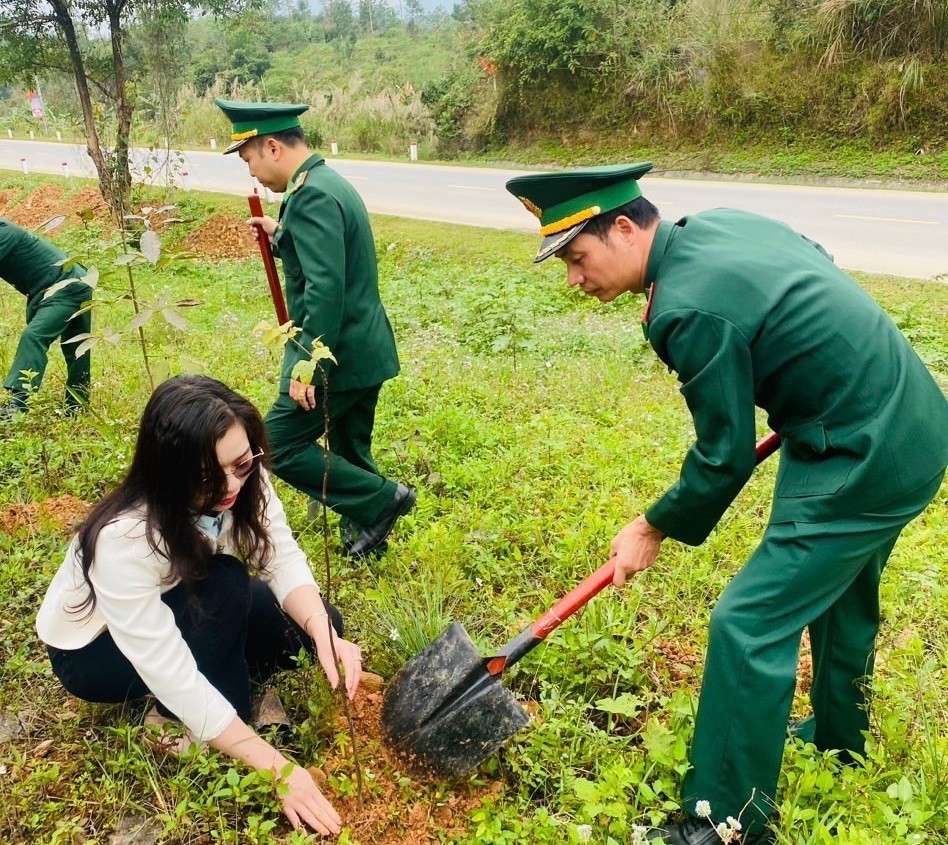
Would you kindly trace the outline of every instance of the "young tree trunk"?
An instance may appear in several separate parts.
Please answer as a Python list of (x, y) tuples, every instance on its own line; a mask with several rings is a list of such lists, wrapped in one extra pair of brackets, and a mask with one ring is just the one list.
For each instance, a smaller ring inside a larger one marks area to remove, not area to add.
[(122, 23), (121, 18), (127, 0), (117, 0), (109, 5), (109, 20), (116, 92), (115, 97), (117, 120), (116, 141), (111, 170), (114, 194), (121, 199), (120, 214), (124, 225), (124, 215), (130, 211), (131, 178), (129, 166), (129, 147), (133, 108), (128, 96), (126, 74), (122, 44)]
[(78, 96), (82, 111), (88, 153), (96, 168), (101, 192), (109, 207), (116, 225), (123, 226), (125, 213), (129, 203), (131, 180), (128, 165), (128, 146), (131, 111), (124, 88), (125, 74), (121, 49), (120, 11), (109, 15), (110, 26), (112, 30), (113, 54), (116, 64), (115, 72), (118, 95), (118, 129), (115, 154), (111, 154), (102, 148), (97, 128), (83, 59), (73, 21), (69, 13), (68, 0), (50, 0), (56, 21), (68, 49)]

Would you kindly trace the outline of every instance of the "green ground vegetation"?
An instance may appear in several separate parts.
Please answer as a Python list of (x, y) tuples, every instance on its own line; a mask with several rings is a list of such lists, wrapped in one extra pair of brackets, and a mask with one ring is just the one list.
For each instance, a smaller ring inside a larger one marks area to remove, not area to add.
[[(383, 293), (399, 341), (403, 372), (383, 390), (376, 432), (376, 455), (384, 473), (419, 487), (418, 507), (400, 523), (387, 556), (369, 566), (343, 561), (332, 538), (333, 591), (373, 669), (386, 677), (452, 619), (460, 619), (486, 652), (510, 637), (603, 561), (614, 533), (670, 485), (693, 434), (687, 411), (672, 377), (648, 349), (638, 325), (642, 303), (630, 297), (606, 307), (568, 290), (554, 261), (534, 269), (532, 236), (381, 217), (374, 219)], [(766, 522), (776, 464), (762, 465), (705, 545), (695, 549), (669, 542), (658, 564), (621, 592), (606, 591), (510, 672), (506, 682), (536, 712), (534, 721), (473, 777), (502, 784), (474, 811), (457, 843), (628, 843), (632, 826), (657, 822), (678, 808), (677, 785), (686, 765), (708, 616), (716, 597), (752, 549)], [(140, 709), (86, 705), (63, 695), (33, 629), (34, 614), (68, 543), (63, 532), (41, 525), (0, 535), (0, 761), (0, 843), (105, 843), (126, 813), (155, 818), (167, 843), (304, 841), (283, 822), (266, 783), (246, 779), (216, 753), (181, 761), (156, 759), (141, 746)], [(789, 742), (777, 804), (780, 845), (941, 843), (948, 828), (948, 591), (945, 579), (948, 510), (945, 493), (904, 533), (883, 580), (883, 629), (872, 693), (871, 739), (865, 766), (847, 768), (801, 743)], [(114, 483), (127, 463), (149, 384), (134, 341), (95, 349), (93, 409), (75, 420), (58, 414), (64, 371), (56, 356), (31, 413), (0, 433), (1, 509), (69, 494), (92, 502)], [(135, 267), (141, 296), (192, 300), (186, 332), (158, 319), (144, 326), (152, 361), (169, 372), (202, 371), (222, 379), (266, 409), (273, 396), (280, 363), (252, 329), (272, 312), (260, 262), (194, 259), (175, 262), (163, 270)], [(889, 312), (948, 389), (948, 286), (861, 275), (857, 279)], [(284, 740), (291, 752), (317, 764), (337, 740), (319, 672), (285, 675), (278, 684), (296, 727)], [(241, 212), (238, 199), (182, 194), (184, 225), (160, 236), (169, 251), (189, 227), (215, 209)], [(10, 289), (0, 291), (0, 368), (9, 363), (21, 324), (22, 303)], [(307, 527), (303, 497), (281, 485), (290, 518), (313, 561), (322, 558), (323, 536)], [(52, 237), (68, 251), (87, 253), (101, 234), (92, 223), (61, 228)], [(122, 299), (96, 315), (96, 332), (126, 328), (132, 305)], [(807, 713), (806, 694), (799, 694), (793, 711)], [(15, 178), (24, 191), (38, 180)]]

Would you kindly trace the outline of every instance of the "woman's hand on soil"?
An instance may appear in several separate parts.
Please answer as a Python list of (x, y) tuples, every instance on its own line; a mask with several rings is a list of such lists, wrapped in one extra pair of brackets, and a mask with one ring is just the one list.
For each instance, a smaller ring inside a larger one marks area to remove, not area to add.
[(280, 796), (283, 812), (294, 828), (298, 829), (304, 825), (323, 836), (338, 834), (341, 830), (342, 823), (339, 815), (321, 791), (309, 773), (298, 765), (294, 765), (289, 774), (279, 780), (284, 789)]

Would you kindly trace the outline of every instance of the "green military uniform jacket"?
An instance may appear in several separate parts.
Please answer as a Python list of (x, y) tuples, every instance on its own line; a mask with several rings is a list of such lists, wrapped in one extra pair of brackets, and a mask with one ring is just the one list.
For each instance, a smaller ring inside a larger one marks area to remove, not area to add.
[(693, 545), (703, 541), (752, 473), (755, 463), (755, 405), (767, 411), (769, 425), (784, 438), (771, 521), (820, 522), (875, 510), (934, 479), (948, 464), (948, 402), (929, 372), (892, 321), (860, 287), (834, 265), (822, 248), (774, 220), (739, 211), (713, 210), (672, 223), (661, 221), (649, 256), (645, 283), (649, 301), (643, 321), (648, 339), (660, 358), (676, 373), (693, 419), (697, 438), (684, 461), (679, 480), (644, 514), (650, 524), (674, 538)]
[(282, 259), (289, 316), (302, 332), (295, 338), (304, 349), (291, 342), (285, 349), (280, 386), (281, 392), (288, 392), (292, 371), (297, 361), (306, 360), (313, 340), (317, 338), (331, 350), (338, 364), (325, 363), (331, 392), (359, 389), (377, 385), (399, 373), (399, 365), (393, 332), (379, 296), (375, 247), (367, 212), (360, 196), (344, 178), (325, 165), (323, 157), (314, 154), (300, 167), (289, 184), (281, 206), (279, 224), (273, 240), (273, 253)]
[[(67, 271), (63, 271), (61, 264), (67, 257), (65, 253), (48, 242), (4, 218), (0, 218), (0, 276), (30, 300), (31, 306), (35, 301), (37, 308), (42, 299), (42, 294), (58, 281), (67, 278), (83, 278), (87, 269), (76, 263)], [(87, 294), (91, 297), (91, 290), (85, 285)]]

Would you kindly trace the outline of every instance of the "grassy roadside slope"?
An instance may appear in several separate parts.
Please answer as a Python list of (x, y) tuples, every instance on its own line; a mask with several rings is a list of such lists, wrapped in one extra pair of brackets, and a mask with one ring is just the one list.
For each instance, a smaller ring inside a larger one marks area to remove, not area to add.
[[(332, 536), (333, 587), (372, 668), (386, 676), (451, 619), (460, 619), (487, 652), (604, 560), (612, 535), (673, 481), (692, 429), (675, 382), (649, 350), (637, 325), (642, 302), (630, 299), (605, 307), (567, 290), (557, 266), (530, 267), (533, 236), (375, 217), (383, 296), (399, 339), (403, 372), (384, 389), (376, 432), (378, 461), (386, 473), (419, 486), (419, 506), (398, 528), (387, 557), (367, 567), (342, 560)], [(755, 544), (766, 520), (775, 465), (761, 467), (707, 543), (695, 550), (671, 543), (660, 564), (621, 593), (606, 592), (510, 673), (509, 684), (531, 706), (536, 721), (465, 785), (491, 788), (451, 841), (458, 843), (626, 843), (633, 825), (658, 821), (675, 806), (691, 725), (707, 619), (716, 596)], [(33, 616), (69, 539), (52, 518), (41, 517), (0, 534), (0, 843), (105, 843), (126, 815), (156, 819), (162, 842), (302, 842), (279, 818), (265, 783), (240, 780), (217, 754), (181, 761), (156, 760), (140, 746), (140, 710), (89, 706), (63, 696), (33, 632)], [(779, 796), (780, 844), (939, 842), (948, 826), (948, 667), (946, 491), (905, 533), (891, 561), (883, 591), (884, 622), (875, 681), (871, 748), (865, 768), (847, 769), (799, 744), (789, 747)], [(1, 513), (68, 495), (91, 502), (113, 483), (125, 466), (148, 389), (136, 344), (124, 339), (94, 354), (94, 412), (72, 422), (57, 415), (63, 368), (55, 356), (33, 413), (0, 433)], [(188, 259), (163, 272), (137, 271), (143, 294), (199, 299), (185, 334), (155, 320), (145, 327), (153, 362), (167, 371), (206, 371), (268, 407), (280, 364), (252, 329), (272, 312), (259, 262)], [(858, 280), (889, 311), (948, 389), (948, 286), (861, 275)], [(343, 739), (323, 712), (328, 698), (316, 671), (283, 678), (278, 686), (297, 727), (285, 741), (291, 752), (318, 766)], [(9, 363), (22, 321), (22, 300), (5, 285), (0, 291), (0, 364)], [(303, 497), (282, 486), (290, 517), (313, 561), (322, 560), (323, 539), (306, 523)], [(242, 214), (241, 198), (188, 195), (183, 217), (202, 218), (214, 209)], [(97, 250), (94, 228), (57, 231), (55, 239), (68, 251)], [(96, 327), (122, 329), (132, 315), (126, 300), (97, 313)], [(340, 776), (328, 786), (331, 794), (351, 793), (351, 778)], [(457, 791), (433, 787), (431, 802), (446, 806)], [(805, 682), (793, 709), (807, 712)], [(163, 236), (166, 247), (180, 240), (184, 231)]]

